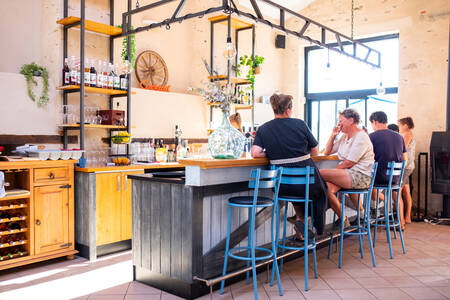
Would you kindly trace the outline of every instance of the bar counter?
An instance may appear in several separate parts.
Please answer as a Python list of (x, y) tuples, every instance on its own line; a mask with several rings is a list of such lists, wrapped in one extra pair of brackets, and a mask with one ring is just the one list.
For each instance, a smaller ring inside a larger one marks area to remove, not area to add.
[[(208, 292), (207, 287), (202, 283), (193, 279), (194, 276), (205, 279), (214, 278), (222, 274), (227, 222), (227, 200), (234, 196), (250, 196), (253, 192), (247, 188), (250, 170), (257, 167), (268, 168), (268, 159), (247, 159), (225, 160), (203, 159), (184, 159), (179, 162), (187, 168), (185, 178), (158, 178), (148, 174), (128, 175), (132, 182), (132, 230), (133, 234), (132, 245), (133, 253), (132, 257), (134, 279), (187, 299), (192, 299)], [(248, 223), (248, 210), (233, 208), (231, 219), (231, 247), (243, 246), (247, 244)], [(271, 242), (270, 228), (271, 208), (257, 211), (255, 235), (257, 245), (266, 246)], [(338, 158), (334, 156), (321, 156), (313, 158), (321, 169), (338, 165)], [(231, 259), (228, 265), (228, 272), (244, 267), (245, 262)], [(272, 197), (272, 190), (261, 190), (259, 195)], [(292, 206), (289, 206), (288, 215), (294, 214)], [(295, 233), (290, 225), (288, 235)]]

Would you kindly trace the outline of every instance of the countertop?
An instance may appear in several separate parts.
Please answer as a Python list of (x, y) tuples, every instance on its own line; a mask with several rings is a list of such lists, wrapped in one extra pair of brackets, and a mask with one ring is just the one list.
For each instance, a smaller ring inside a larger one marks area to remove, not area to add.
[(118, 166), (89, 166), (84, 168), (76, 167), (75, 171), (88, 173), (95, 172), (105, 172), (112, 171), (110, 172), (119, 171), (134, 170), (157, 169), (163, 169), (182, 168), (185, 166), (179, 163), (175, 162), (173, 163), (163, 163), (141, 164), (137, 164)]
[(129, 175), (128, 178), (136, 180), (143, 180), (148, 181), (165, 183), (178, 184), (185, 184), (185, 179), (184, 177), (180, 178), (169, 178), (155, 177), (154, 178), (152, 174), (138, 174), (134, 175)]
[[(181, 159), (180, 163), (186, 166), (198, 166), (202, 169), (211, 169), (226, 168), (237, 167), (256, 166), (260, 166), (269, 164), (268, 158), (241, 158), (239, 159)], [(317, 162), (320, 161), (328, 161), (332, 160), (335, 161), (339, 159), (336, 155), (329, 155), (327, 156), (323, 155), (318, 156), (313, 156), (312, 159)]]

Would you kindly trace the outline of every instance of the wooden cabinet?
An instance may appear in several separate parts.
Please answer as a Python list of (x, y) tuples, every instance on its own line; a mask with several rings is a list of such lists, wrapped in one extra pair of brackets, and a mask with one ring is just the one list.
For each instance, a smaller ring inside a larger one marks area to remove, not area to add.
[(59, 185), (43, 186), (34, 188), (34, 208), (35, 250), (35, 254), (40, 254), (46, 252), (67, 248), (74, 243), (69, 243), (69, 199), (70, 185)]
[(0, 198), (0, 211), (4, 212), (0, 230), (0, 270), (63, 256), (70, 258), (76, 253), (74, 242), (74, 161), (20, 161), (18, 162), (0, 162), (0, 171), (5, 172), (5, 180), (8, 184), (6, 197)]
[(131, 239), (132, 235), (131, 186), (131, 181), (127, 176), (131, 174), (140, 174), (145, 172), (143, 171), (127, 171), (107, 173), (102, 173), (96, 174), (96, 231), (96, 243), (98, 246)]

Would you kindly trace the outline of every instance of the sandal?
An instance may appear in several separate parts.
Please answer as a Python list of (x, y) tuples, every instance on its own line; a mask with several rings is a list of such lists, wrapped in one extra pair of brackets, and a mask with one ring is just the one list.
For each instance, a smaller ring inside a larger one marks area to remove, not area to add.
[[(305, 223), (300, 220), (298, 220), (294, 222), (294, 229), (296, 233), (296, 238), (301, 241), (304, 242), (304, 237), (303, 235)], [(310, 242), (315, 238), (315, 234), (312, 230), (308, 228), (308, 242)]]

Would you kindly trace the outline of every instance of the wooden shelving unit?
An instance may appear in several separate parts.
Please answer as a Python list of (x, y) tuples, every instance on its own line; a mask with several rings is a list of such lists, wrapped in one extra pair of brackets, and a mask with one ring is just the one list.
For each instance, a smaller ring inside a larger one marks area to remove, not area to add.
[(26, 220), (28, 218), (25, 216), (19, 216), (21, 217), (16, 217), (10, 218), (0, 219), (0, 223), (4, 223), (13, 222)]
[(20, 233), (27, 232), (28, 230), (28, 228), (22, 228), (18, 230), (16, 230), (0, 231), (0, 236), (15, 234)]
[[(251, 81), (247, 79), (243, 78), (234, 77), (232, 76), (230, 80), (231, 83), (236, 85), (240, 85), (251, 84)], [(225, 81), (229, 78), (228, 77), (227, 75), (220, 75), (216, 76), (208, 76), (208, 79), (214, 81)]]
[[(14, 193), (10, 194), (7, 190), (6, 195), (6, 196), (2, 198), (0, 198), (0, 201), (6, 201), (19, 199), (30, 198), (30, 191), (25, 190), (24, 189), (22, 193)], [(2, 206), (1, 204), (0, 206)]]
[(11, 204), (12, 205), (5, 205), (1, 206), (0, 204), (0, 211), (16, 209), (29, 207), (28, 206), (27, 204), (19, 204), (15, 205)]
[[(127, 91), (100, 88), (92, 87), (85, 87), (85, 92), (88, 93), (93, 93), (107, 95), (122, 95), (126, 96), (127, 95)], [(78, 85), (68, 85), (64, 86), (60, 86), (56, 88), (57, 90), (70, 91), (71, 91), (75, 92), (80, 90), (80, 86)]]
[(20, 241), (9, 243), (0, 244), (0, 248), (6, 248), (10, 247), (23, 245), (28, 243), (28, 241), (26, 240), (22, 240)]
[[(252, 24), (246, 22), (236, 18), (232, 17), (231, 18), (231, 27), (234, 29), (244, 29), (251, 28), (252, 26)], [(207, 19), (212, 22), (216, 22), (222, 24), (226, 26), (227, 24), (226, 22), (228, 18), (228, 15), (218, 15), (220, 16), (211, 17)]]
[[(127, 126), (109, 125), (91, 124), (85, 124), (84, 127), (87, 128), (107, 129), (122, 130), (126, 130), (127, 128)], [(58, 125), (58, 127), (65, 128), (79, 128), (80, 126), (80, 124), (60, 124), (62, 125)]]
[[(87, 20), (85, 22), (85, 29), (88, 31), (94, 32), (107, 35), (110, 36), (116, 36), (122, 34), (122, 29), (117, 27), (104, 24), (93, 21)], [(72, 25), (77, 26), (75, 27), (80, 28), (79, 22), (80, 24), (81, 19), (78, 17), (70, 16), (65, 18), (61, 19), (56, 22), (57, 24), (66, 25), (64, 26)]]

